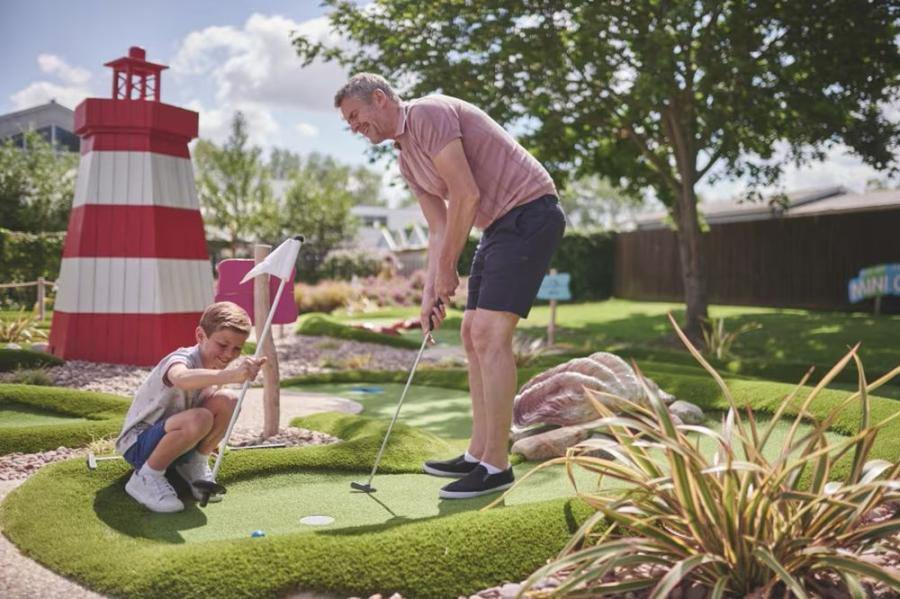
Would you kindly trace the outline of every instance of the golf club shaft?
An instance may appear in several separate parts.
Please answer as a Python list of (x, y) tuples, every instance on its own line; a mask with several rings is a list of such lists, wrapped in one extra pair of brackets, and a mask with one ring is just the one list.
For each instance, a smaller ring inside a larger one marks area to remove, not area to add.
[[(224, 455), (225, 449), (240, 413), (243, 400), (250, 385), (251, 381), (248, 379), (243, 385), (225, 434), (220, 444), (218, 454), (212, 472), (212, 479), (215, 481)], [(287, 281), (282, 279), (273, 301), (261, 334), (257, 341), (257, 345), (253, 357), (257, 360), (263, 351), (263, 347), (266, 337), (270, 330), (272, 321), (281, 296)]]
[(368, 480), (367, 487), (370, 487), (393, 427), (399, 415), (401, 407), (412, 381), (417, 366), (422, 356), (430, 336), (430, 331), (425, 333), (422, 344), (411, 369), (405, 386), (392, 419), (387, 430), (380, 448), (375, 460), (372, 471)]

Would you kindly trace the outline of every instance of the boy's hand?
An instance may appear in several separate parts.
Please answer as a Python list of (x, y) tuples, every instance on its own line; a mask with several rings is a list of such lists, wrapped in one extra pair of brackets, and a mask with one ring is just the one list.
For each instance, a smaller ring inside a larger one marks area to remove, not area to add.
[(237, 367), (226, 372), (231, 373), (233, 383), (243, 383), (247, 381), (253, 381), (257, 376), (261, 367), (266, 363), (267, 357), (256, 358), (250, 357), (245, 357)]

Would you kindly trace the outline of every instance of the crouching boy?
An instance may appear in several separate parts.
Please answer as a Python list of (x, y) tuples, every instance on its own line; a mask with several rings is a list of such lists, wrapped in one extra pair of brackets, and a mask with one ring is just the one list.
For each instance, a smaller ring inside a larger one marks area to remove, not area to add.
[[(185, 507), (165, 477), (166, 469), (174, 463), (176, 471), (189, 485), (195, 498), (200, 499), (202, 494), (192, 484), (197, 480), (212, 480), (208, 457), (223, 437), (236, 404), (236, 393), (218, 386), (254, 380), (265, 360), (246, 357), (234, 368), (225, 370), (226, 366), (240, 356), (242, 347), (249, 334), (251, 325), (248, 315), (241, 307), (231, 302), (217, 302), (206, 309), (195, 332), (197, 344), (192, 347), (183, 347), (166, 356), (152, 371), (137, 390), (120, 435), (116, 442), (116, 449), (135, 470), (125, 487), (128, 494), (138, 502), (154, 512), (179, 512)], [(221, 500), (220, 496), (212, 496), (209, 501)]]

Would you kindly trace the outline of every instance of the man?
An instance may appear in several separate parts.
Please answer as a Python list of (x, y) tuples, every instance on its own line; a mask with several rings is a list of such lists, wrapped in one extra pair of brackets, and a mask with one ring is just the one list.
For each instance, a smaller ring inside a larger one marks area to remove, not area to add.
[(441, 498), (467, 498), (500, 491), (513, 485), (514, 475), (508, 461), (508, 441), (517, 382), (512, 340), (517, 321), (528, 316), (541, 282), (564, 232), (566, 220), (557, 200), (555, 185), (546, 170), (494, 120), (470, 103), (437, 94), (403, 103), (387, 81), (378, 75), (363, 73), (356, 75), (336, 93), (335, 104), (353, 132), (366, 136), (374, 145), (391, 139), (399, 153), (400, 171), (421, 206), (429, 228), (428, 266), (420, 316), (425, 332), (431, 317), (439, 328), (450, 298), (458, 286), (457, 262), (473, 225), (484, 230), (472, 263), (461, 333), (468, 361), (468, 373), (473, 415), (472, 434), (466, 454), (449, 460), (427, 462), (423, 467), (428, 474), (460, 478), (440, 489)]

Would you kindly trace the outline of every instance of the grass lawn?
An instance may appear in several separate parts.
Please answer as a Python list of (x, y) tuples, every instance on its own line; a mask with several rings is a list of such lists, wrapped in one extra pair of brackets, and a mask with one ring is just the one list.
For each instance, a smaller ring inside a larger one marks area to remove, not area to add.
[[(762, 328), (740, 335), (732, 348), (735, 358), (715, 363), (722, 370), (788, 382), (798, 382), (808, 368), (815, 365), (821, 374), (840, 359), (852, 345), (861, 342), (860, 354), (870, 380), (900, 365), (900, 316), (821, 312), (737, 306), (713, 306), (709, 307), (711, 317), (725, 318), (725, 331), (733, 331), (748, 323), (758, 323)], [(557, 338), (559, 346), (574, 355), (582, 355), (597, 351), (610, 351), (637, 359), (639, 364), (644, 360), (693, 364), (694, 360), (675, 338), (666, 315), (670, 310), (681, 323), (684, 313), (683, 304), (610, 299), (606, 301), (576, 304), (560, 304), (557, 313)], [(533, 309), (528, 319), (520, 322), (518, 331), (537, 337), (545, 335), (549, 316), (549, 307), (540, 305)], [(384, 324), (417, 314), (418, 309), (408, 308), (405, 312), (397, 309), (364, 316), (334, 316), (341, 322), (374, 322)], [(455, 345), (460, 343), (458, 329), (462, 313), (451, 311), (443, 329), (436, 333), (437, 342)], [(849, 370), (843, 382), (854, 382), (854, 374)], [(419, 337), (419, 331), (407, 331), (405, 335)], [(900, 387), (900, 380), (895, 380), (894, 385)]]

